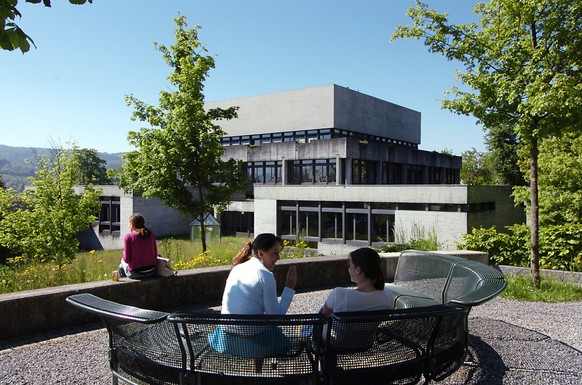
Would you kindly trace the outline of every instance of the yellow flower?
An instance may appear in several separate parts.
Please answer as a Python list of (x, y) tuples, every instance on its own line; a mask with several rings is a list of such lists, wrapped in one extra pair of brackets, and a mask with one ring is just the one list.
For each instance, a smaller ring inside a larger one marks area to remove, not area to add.
[(96, 263), (102, 263), (102, 260), (100, 259), (96, 261), (98, 262)]
[(91, 250), (90, 252), (89, 250), (89, 254), (93, 255), (94, 253), (95, 255), (95, 250)]

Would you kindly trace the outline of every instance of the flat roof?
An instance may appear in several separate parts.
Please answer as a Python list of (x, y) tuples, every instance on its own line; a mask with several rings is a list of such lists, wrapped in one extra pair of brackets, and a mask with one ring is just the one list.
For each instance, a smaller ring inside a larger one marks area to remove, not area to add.
[(331, 84), (326, 85), (282, 92), (230, 99), (206, 103), (206, 108), (228, 108), (234, 106), (239, 106), (238, 119), (216, 122), (226, 131), (228, 136), (233, 136), (318, 129), (341, 129), (420, 144), (421, 124), (421, 113), (348, 88)]

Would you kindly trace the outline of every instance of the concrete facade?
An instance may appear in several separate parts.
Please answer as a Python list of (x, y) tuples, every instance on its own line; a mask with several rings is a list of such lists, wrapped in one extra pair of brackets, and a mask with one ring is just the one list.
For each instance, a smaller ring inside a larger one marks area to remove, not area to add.
[(391, 138), (416, 144), (420, 144), (420, 113), (398, 105), (333, 84), (271, 94), (224, 100), (206, 103), (207, 108), (227, 108), (233, 106), (239, 106), (238, 119), (220, 122), (220, 126), (226, 131), (228, 136), (268, 133), (275, 131), (294, 131), (300, 129), (310, 129), (335, 128), (352, 130), (368, 134)]
[[(506, 226), (524, 221), (524, 211), (514, 207), (509, 188), (461, 185), (445, 186), (385, 186), (381, 185), (367, 186), (328, 186), (324, 188), (316, 186), (254, 186), (255, 203), (255, 233), (268, 232), (281, 233), (281, 225), (277, 201), (320, 202), (328, 201), (374, 203), (390, 203), (395, 205), (394, 214), (394, 231), (397, 243), (404, 243), (419, 235), (435, 235), (441, 249), (455, 249), (455, 243), (460, 241), (461, 234), (470, 232), (473, 226), (495, 226), (501, 230)], [(480, 204), (489, 204), (494, 203), (495, 208), (483, 211), (471, 212), (471, 208)], [(400, 204), (421, 203), (417, 210), (399, 209)], [(368, 245), (373, 242), (362, 243), (361, 241), (353, 244)], [(324, 239), (313, 239), (308, 236), (309, 240), (320, 242)], [(329, 239), (328, 242), (337, 243), (337, 239)], [(444, 204), (450, 211), (441, 210)]]
[[(512, 189), (496, 186), (465, 186), (460, 184), (461, 156), (419, 150), (421, 113), (337, 85), (328, 85), (291, 91), (207, 103), (208, 108), (239, 106), (238, 119), (218, 122), (227, 134), (223, 140), (225, 159), (233, 158), (243, 162), (253, 183), (245, 197), (234, 200), (222, 214), (223, 230), (225, 223), (238, 222), (229, 231), (234, 234), (272, 232), (293, 240), (299, 235), (327, 250), (331, 247), (342, 251), (348, 244), (367, 245), (407, 241), (421, 235), (434, 235), (442, 249), (453, 249), (463, 233), (470, 232), (473, 227), (489, 227), (494, 225), (502, 231), (505, 226), (523, 222), (525, 218), (523, 210), (515, 207), (510, 196)], [(252, 220), (241, 221), (237, 213), (252, 214)]]
[[(135, 213), (140, 213), (146, 218), (146, 226), (152, 230), (158, 237), (162, 237), (189, 234), (190, 226), (194, 216), (184, 216), (175, 210), (165, 206), (163, 202), (155, 198), (147, 198), (131, 193), (125, 193), (120, 187), (112, 185), (100, 185), (95, 187), (101, 189), (102, 210), (97, 220), (92, 224), (90, 229), (79, 234), (80, 247), (84, 249), (106, 250), (123, 249), (123, 238), (129, 231), (128, 225), (130, 216)], [(112, 202), (114, 206), (119, 206), (119, 209), (114, 208), (105, 215), (104, 208)], [(84, 187), (78, 185), (75, 189), (79, 193), (83, 191)]]
[[(463, 233), (470, 232), (473, 227), (495, 226), (499, 229), (525, 220), (523, 209), (514, 207), (510, 188), (495, 186), (460, 186), (461, 156), (419, 150), (421, 113), (336, 85), (327, 85), (297, 90), (207, 103), (207, 108), (239, 106), (238, 119), (216, 122), (228, 133), (223, 139), (224, 159), (233, 158), (242, 161), (251, 179), (247, 193), (236, 196), (219, 218), (223, 235), (238, 235), (251, 236), (256, 233), (272, 232), (291, 240), (300, 236), (325, 248), (348, 249), (353, 245), (379, 245), (395, 242), (405, 242), (423, 236), (436, 236), (440, 249), (453, 249)], [(140, 212), (145, 216), (147, 225), (160, 237), (189, 233), (189, 224), (194, 220), (166, 207), (161, 201), (125, 193), (117, 186), (99, 186), (102, 190), (102, 212), (93, 227), (79, 236), (83, 249), (121, 249), (131, 213)]]

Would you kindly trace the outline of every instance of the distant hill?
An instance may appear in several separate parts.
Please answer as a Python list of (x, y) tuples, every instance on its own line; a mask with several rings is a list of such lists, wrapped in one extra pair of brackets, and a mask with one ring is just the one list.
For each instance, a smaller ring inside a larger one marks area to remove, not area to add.
[[(24, 185), (29, 184), (28, 177), (33, 176), (35, 171), (33, 164), (26, 161), (33, 160), (35, 153), (42, 155), (49, 153), (52, 149), (44, 148), (16, 147), (0, 145), (0, 173), (6, 187), (10, 187), (20, 191), (23, 189)], [(122, 163), (121, 155), (124, 153), (105, 153), (97, 152), (98, 156), (107, 162), (106, 168), (119, 169)]]

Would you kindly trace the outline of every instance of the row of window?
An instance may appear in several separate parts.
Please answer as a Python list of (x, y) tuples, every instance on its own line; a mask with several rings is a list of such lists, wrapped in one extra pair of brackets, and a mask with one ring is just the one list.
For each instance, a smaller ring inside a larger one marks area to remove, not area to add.
[(395, 209), (406, 210), (459, 211), (482, 211), (495, 210), (495, 202), (466, 205), (438, 204), (429, 205), (425, 204), (366, 203), (358, 202), (303, 202), (281, 201), (278, 208), (278, 233), (287, 239), (295, 239), (299, 233), (308, 240), (316, 241), (325, 238), (360, 241), (377, 242), (395, 242), (394, 224), (395, 220)]
[(316, 129), (312, 130), (304, 130), (288, 132), (280, 132), (250, 135), (228, 136), (222, 138), (222, 146), (247, 145), (258, 145), (262, 143), (274, 143), (287, 142), (308, 143), (315, 140), (319, 140), (335, 138), (341, 138), (345, 137), (358, 139), (363, 141), (384, 143), (400, 145), (415, 148), (419, 146), (414, 143), (352, 131), (339, 129)]
[(289, 179), (288, 177), (289, 184), (331, 183), (336, 183), (336, 159), (317, 159), (315, 160), (295, 160), (289, 162)]
[(293, 211), (281, 211), (279, 217), (279, 224), (278, 233), (282, 235), (284, 239), (296, 239), (297, 233), (306, 238), (304, 239), (316, 241), (321, 238), (338, 240), (342, 239), (358, 241), (383, 242), (395, 242), (394, 228), (395, 216), (388, 214), (377, 214), (371, 215), (371, 221), (368, 221), (368, 214), (349, 213), (345, 214), (345, 224), (343, 221), (344, 216), (340, 213), (331, 213), (325, 212), (321, 213), (321, 228), (319, 222), (319, 216), (317, 212)]
[[(379, 180), (376, 175), (378, 162), (355, 159), (352, 162), (352, 173), (351, 184), (454, 184), (457, 172), (453, 169), (434, 167), (428, 167), (426, 181), (423, 174), (425, 170), (423, 166), (413, 165), (406, 165), (401, 163), (381, 162), (381, 179)], [(336, 183), (338, 167), (341, 167), (342, 173), (345, 177), (345, 160), (340, 160), (340, 165), (336, 164), (336, 159), (306, 159), (302, 160), (287, 161), (288, 172), (286, 184), (325, 184)], [(281, 184), (283, 180), (282, 169), (283, 161), (269, 161), (265, 162), (248, 162), (246, 166), (248, 176), (253, 183), (266, 184)], [(406, 171), (406, 178), (403, 176)]]
[(424, 211), (457, 212), (466, 212), (473, 213), (493, 211), (497, 208), (495, 202), (485, 202), (466, 204), (436, 203), (413, 203), (391, 202), (352, 202), (330, 201), (278, 201), (282, 210), (292, 211), (296, 210), (317, 212), (321, 209), (322, 212), (342, 212), (365, 213), (369, 212), (382, 214), (393, 213), (397, 210)]

